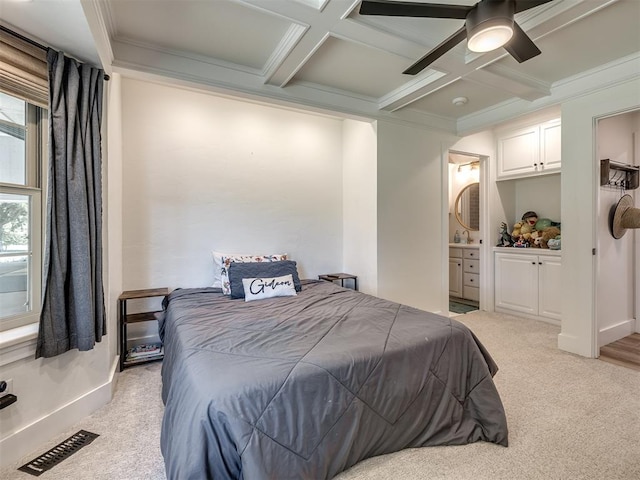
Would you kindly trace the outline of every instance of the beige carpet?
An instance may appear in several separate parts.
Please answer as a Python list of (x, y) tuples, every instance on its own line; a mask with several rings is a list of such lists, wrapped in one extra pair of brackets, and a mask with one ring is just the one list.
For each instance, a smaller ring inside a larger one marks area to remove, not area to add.
[[(640, 372), (596, 360), (587, 359), (562, 352), (556, 348), (558, 328), (544, 323), (504, 315), (475, 312), (455, 318), (469, 325), (492, 354), (501, 369), (495, 379), (506, 409), (510, 431), (510, 446), (506, 448), (484, 443), (455, 447), (437, 447), (413, 449), (366, 460), (339, 475), (336, 480), (440, 479), (471, 480), (567, 479), (628, 480), (640, 479)], [(51, 447), (81, 428), (101, 435), (98, 439), (40, 477), (44, 480), (106, 479), (133, 480), (165, 480), (159, 445), (159, 434), (162, 411), (160, 392), (159, 363), (126, 369), (121, 375), (114, 401), (51, 443)], [(13, 469), (0, 471), (0, 478), (8, 480), (34, 478)], [(33, 452), (20, 464), (43, 452)]]

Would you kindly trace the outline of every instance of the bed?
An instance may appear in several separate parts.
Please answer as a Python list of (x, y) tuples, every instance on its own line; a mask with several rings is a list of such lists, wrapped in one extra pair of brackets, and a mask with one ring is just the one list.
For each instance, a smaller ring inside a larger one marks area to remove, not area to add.
[(169, 296), (159, 323), (165, 354), (162, 369), (162, 397), (165, 404), (161, 443), (168, 480), (207, 479), (283, 480), (288, 479), (329, 479), (363, 459), (412, 447), (465, 444), (482, 440), (507, 447), (508, 435), (504, 409), (492, 378), (498, 367), (472, 332), (458, 321), (347, 289), (325, 281), (302, 280), (302, 290), (295, 296), (248, 302), (224, 296), (218, 288), (178, 289)]

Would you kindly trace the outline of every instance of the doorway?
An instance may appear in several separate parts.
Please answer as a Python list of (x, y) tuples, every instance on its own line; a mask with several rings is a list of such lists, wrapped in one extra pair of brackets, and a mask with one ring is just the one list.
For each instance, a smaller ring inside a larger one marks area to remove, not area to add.
[(461, 152), (449, 151), (448, 158), (449, 214), (448, 242), (449, 246), (449, 309), (450, 315), (462, 314), (480, 309), (481, 295), (481, 255), (482, 231), (481, 184), (480, 179), (482, 162), (479, 155)]
[(598, 119), (596, 129), (598, 165), (600, 172), (596, 193), (598, 212), (596, 262), (596, 324), (597, 346), (601, 353), (618, 358), (617, 352), (621, 344), (625, 356), (631, 359), (631, 363), (640, 367), (640, 323), (637, 316), (640, 311), (640, 233), (634, 225), (623, 229), (618, 214), (628, 207), (637, 208), (640, 170), (640, 111), (636, 110)]

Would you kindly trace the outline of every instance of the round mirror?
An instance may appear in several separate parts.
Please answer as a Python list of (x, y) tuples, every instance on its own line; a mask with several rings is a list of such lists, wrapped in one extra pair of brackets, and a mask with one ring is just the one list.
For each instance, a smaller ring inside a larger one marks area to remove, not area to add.
[(455, 202), (455, 214), (457, 219), (461, 226), (468, 230), (475, 231), (479, 231), (479, 183), (477, 182), (468, 185), (463, 188), (458, 195)]

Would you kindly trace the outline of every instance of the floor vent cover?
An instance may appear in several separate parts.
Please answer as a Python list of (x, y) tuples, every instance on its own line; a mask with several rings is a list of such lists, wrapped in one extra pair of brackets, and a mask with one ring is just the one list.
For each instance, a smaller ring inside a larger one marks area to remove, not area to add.
[(76, 452), (81, 448), (91, 443), (91, 442), (100, 435), (83, 430), (76, 433), (50, 450), (29, 462), (17, 470), (28, 473), (35, 476), (39, 476), (43, 473), (49, 470)]

